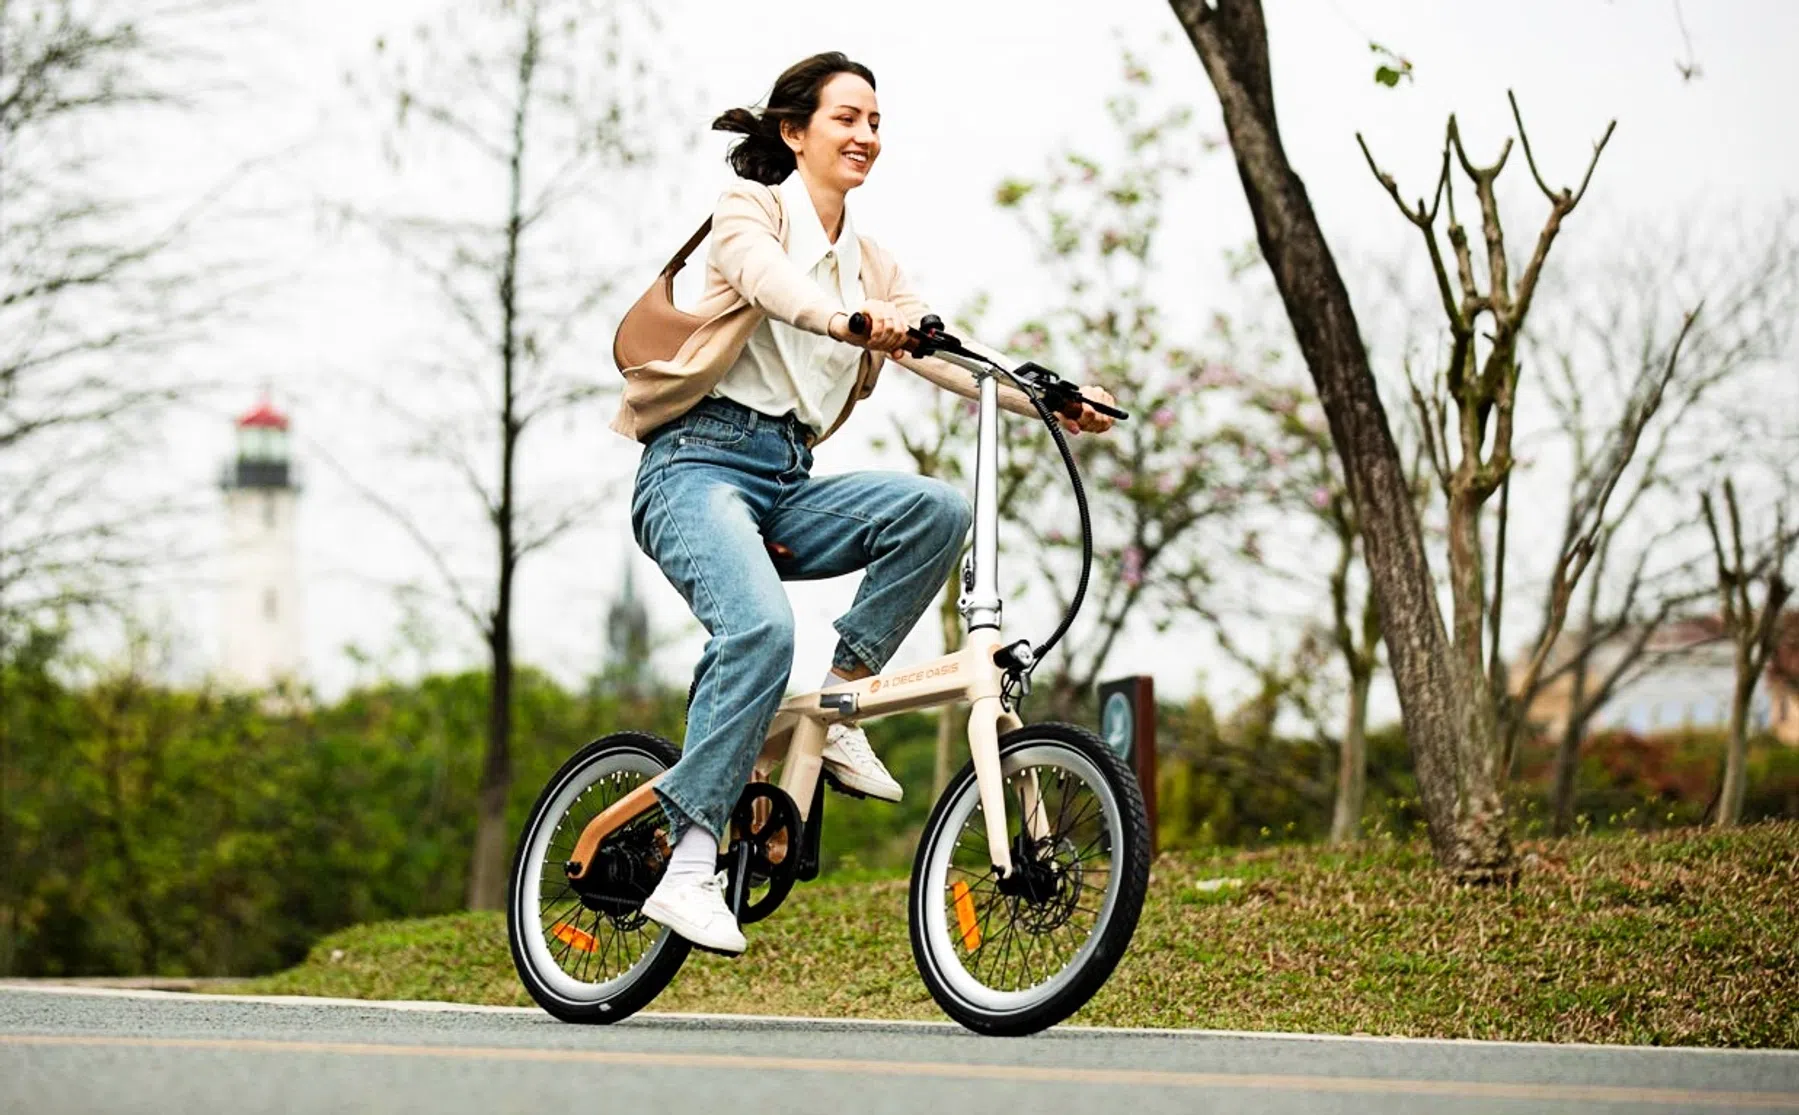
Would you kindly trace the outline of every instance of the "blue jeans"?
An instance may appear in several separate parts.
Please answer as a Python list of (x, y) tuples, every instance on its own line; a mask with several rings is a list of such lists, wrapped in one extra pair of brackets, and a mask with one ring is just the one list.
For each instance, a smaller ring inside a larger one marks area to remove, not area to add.
[[(959, 488), (912, 474), (865, 472), (812, 479), (808, 429), (790, 417), (772, 418), (727, 400), (710, 398), (650, 436), (637, 475), (632, 504), (633, 536), (681, 594), (710, 636), (697, 668), (682, 757), (657, 786), (678, 830), (691, 821), (720, 836), (749, 775), (787, 684), (794, 653), (794, 617), (781, 581), (822, 579), (866, 569), (852, 607), (833, 624), (840, 636), (833, 667), (881, 669), (944, 586), (972, 520), (971, 507)], [(794, 554), (776, 565), (764, 542), (781, 543)]]

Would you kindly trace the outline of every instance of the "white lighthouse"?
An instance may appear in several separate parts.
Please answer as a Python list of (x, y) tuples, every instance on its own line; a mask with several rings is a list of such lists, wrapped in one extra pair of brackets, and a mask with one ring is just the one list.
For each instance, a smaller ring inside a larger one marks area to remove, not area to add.
[(302, 635), (295, 521), (297, 487), (289, 455), (288, 436), (289, 420), (265, 399), (236, 421), (236, 457), (226, 463), (222, 476), (227, 520), (227, 552), (221, 611), (220, 676), (230, 686), (259, 689), (302, 677)]

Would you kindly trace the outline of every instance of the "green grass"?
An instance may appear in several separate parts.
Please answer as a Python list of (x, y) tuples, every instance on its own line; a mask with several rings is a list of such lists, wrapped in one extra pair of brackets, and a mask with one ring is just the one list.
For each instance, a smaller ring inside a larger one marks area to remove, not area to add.
[[(1344, 852), (1300, 845), (1251, 853), (1171, 854), (1159, 858), (1135, 943), (1107, 987), (1071, 1021), (1075, 1023), (1588, 1042), (1799, 1048), (1799, 823), (1769, 823), (1726, 833), (1683, 831), (1526, 844), (1525, 872), (1512, 889), (1458, 889), (1432, 868), (1426, 849), (1379, 843)], [(799, 888), (774, 918), (748, 929), (752, 951), (736, 961), (695, 953), (653, 1010), (940, 1019), (914, 970), (906, 931), (904, 878), (835, 883), (828, 878)], [(234, 991), (524, 1004), (497, 914), (463, 915), (349, 928), (320, 942), (302, 965)], [(1195, 881), (1218, 876), (1242, 877), (1246, 885), (1209, 894), (1195, 890)]]

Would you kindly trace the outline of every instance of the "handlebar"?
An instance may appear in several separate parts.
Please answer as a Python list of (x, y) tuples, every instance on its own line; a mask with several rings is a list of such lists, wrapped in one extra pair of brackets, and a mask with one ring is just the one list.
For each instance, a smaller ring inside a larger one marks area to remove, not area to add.
[[(1081, 525), (1081, 568), (1075, 590), (1055, 631), (1040, 645), (1033, 647), (1028, 640), (1020, 640), (996, 652), (994, 661), (1003, 668), (1002, 697), (1012, 709), (1030, 690), (1030, 676), (1035, 667), (1068, 632), (1084, 600), (1092, 567), (1093, 545), (1091, 515), (1079, 468), (1054, 415), (1078, 420), (1084, 406), (1122, 421), (1130, 416), (1122, 410), (1084, 397), (1078, 386), (1033, 362), (1013, 364), (1011, 360), (978, 344), (966, 343), (945, 331), (940, 317), (926, 314), (918, 327), (910, 328), (904, 350), (918, 357), (940, 354), (947, 361), (981, 376), (999, 376), (1012, 382), (1027, 395), (1059, 453), (1069, 477)], [(851, 313), (848, 324), (851, 335), (867, 335), (870, 324), (865, 314)]]
[[(1010, 379), (1028, 393), (1041, 396), (1050, 409), (1066, 418), (1078, 419), (1083, 405), (1118, 420), (1128, 420), (1129, 414), (1123, 410), (1085, 397), (1077, 385), (1063, 379), (1051, 370), (1028, 361), (1015, 367), (1006, 367), (986, 354), (969, 349), (959, 339), (944, 331), (941, 317), (926, 314), (918, 327), (909, 327), (906, 351), (915, 356), (922, 357), (941, 352), (977, 362)], [(849, 315), (848, 330), (853, 335), (866, 336), (871, 325), (866, 315), (858, 311)]]

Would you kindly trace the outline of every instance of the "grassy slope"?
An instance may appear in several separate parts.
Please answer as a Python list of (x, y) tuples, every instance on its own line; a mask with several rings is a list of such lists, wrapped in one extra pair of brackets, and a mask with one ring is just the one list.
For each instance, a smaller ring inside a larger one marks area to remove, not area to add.
[[(1799, 824), (1782, 822), (1722, 834), (1692, 831), (1531, 844), (1524, 878), (1513, 890), (1460, 890), (1443, 881), (1419, 847), (1377, 845), (1342, 854), (1306, 847), (1211, 856), (1166, 855), (1157, 861), (1148, 903), (1133, 946), (1108, 986), (1072, 1020), (1078, 1023), (1534, 1040), (1799, 1047)], [(751, 953), (734, 961), (696, 953), (654, 1009), (900, 1018), (940, 1018), (912, 967), (904, 910), (906, 881), (830, 882), (801, 885), (776, 917), (750, 929)], [(505, 946), (503, 918), (491, 913), (356, 927), (321, 941), (304, 964), (239, 991), (525, 1004)], [(1197, 879), (1240, 876), (1246, 885), (1212, 894), (1194, 889)]]

